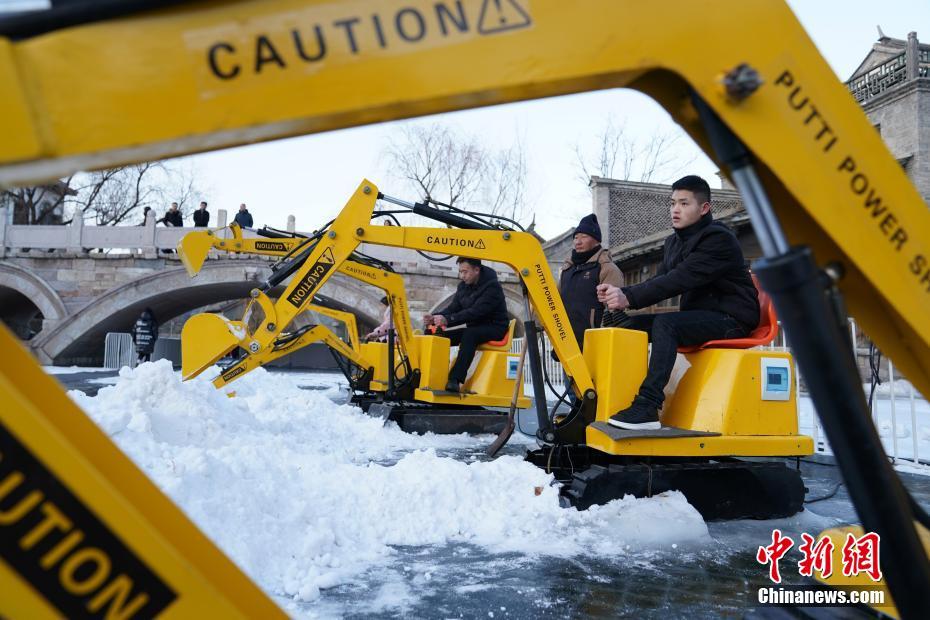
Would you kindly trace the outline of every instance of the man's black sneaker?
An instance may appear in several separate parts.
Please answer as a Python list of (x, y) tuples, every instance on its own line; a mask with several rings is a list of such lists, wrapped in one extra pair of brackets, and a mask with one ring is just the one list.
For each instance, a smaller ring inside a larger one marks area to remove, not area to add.
[(616, 413), (607, 420), (609, 424), (616, 427), (631, 430), (658, 430), (662, 428), (658, 417), (658, 407), (638, 397), (636, 397), (630, 407)]
[(451, 392), (460, 393), (461, 389), (461, 383), (454, 379), (450, 379), (447, 383), (446, 387), (446, 391)]

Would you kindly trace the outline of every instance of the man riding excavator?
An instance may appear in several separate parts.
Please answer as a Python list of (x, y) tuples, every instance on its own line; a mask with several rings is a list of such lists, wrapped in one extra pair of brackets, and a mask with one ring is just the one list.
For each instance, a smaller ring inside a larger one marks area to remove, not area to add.
[[(704, 4), (678, 0), (661, 4), (595, 0), (577, 5), (551, 0), (499, 3), (471, 0), (442, 4), (416, 37), (386, 36), (380, 25), (400, 11), (422, 14), (397, 3), (296, 0), (169, 3), (143, 0), (129, 3), (52, 3), (53, 8), (0, 21), (0, 135), (0, 185), (41, 184), (69, 174), (255, 142), (470, 108), (611, 88), (633, 88), (655, 99), (714, 161), (738, 189), (763, 253), (752, 267), (791, 338), (792, 350), (862, 525), (855, 529), (880, 535), (883, 581), (901, 618), (930, 618), (930, 516), (915, 502), (889, 463), (867, 408), (846, 324), (847, 310), (919, 391), (930, 396), (930, 212), (903, 170), (784, 2), (720, 1), (709, 21)], [(508, 256), (580, 397), (578, 409), (563, 418), (537, 409), (541, 450), (536, 461), (555, 470), (587, 469), (571, 484), (582, 497), (603, 481), (628, 476), (645, 484), (677, 471), (715, 472), (714, 490), (729, 492), (724, 471), (746, 472), (735, 456), (809, 455), (810, 440), (796, 434), (790, 357), (763, 351), (707, 347), (689, 355), (693, 365), (663, 412), (663, 423), (686, 430), (685, 436), (632, 437), (605, 420), (631, 403), (645, 375), (646, 333), (619, 329), (588, 331), (583, 357), (570, 333), (545, 256), (521, 234), (425, 205), (407, 205), (459, 230), (441, 232), (457, 243), (490, 243), (488, 251), (448, 247), (450, 252), (492, 261)], [(114, 532), (100, 548), (120, 550), (110, 558), (139, 557), (138, 583), (154, 584), (148, 616), (167, 607), (179, 615), (201, 615), (206, 608), (228, 616), (271, 617), (277, 610), (113, 445), (0, 328), (5, 354), (0, 357), (0, 435), (5, 439), (2, 466), (40, 474), (48, 492), (34, 491), (44, 509), (72, 488), (71, 504), (88, 505), (66, 542), (88, 531)], [(267, 352), (335, 263), (349, 258), (345, 249), (362, 241), (436, 251), (435, 229), (369, 226), (378, 188), (364, 181), (344, 214), (271, 278), (275, 286), (294, 276), (270, 315), (250, 326), (249, 346)], [(2, 565), (3, 608), (18, 616), (86, 614), (83, 600), (60, 598), (36, 557), (28, 570)], [(350, 24), (348, 39), (313, 58), (290, 45), (298, 27)], [(535, 391), (543, 386), (535, 328), (528, 320), (528, 352)], [(427, 338), (423, 345), (437, 354), (435, 380), (448, 372), (448, 354)], [(692, 45), (694, 23), (702, 24), (701, 46)], [(504, 4), (520, 10), (493, 18)], [(326, 263), (323, 251), (341, 252)], [(907, 71), (924, 70), (908, 60)]]
[[(349, 383), (351, 402), (373, 415), (396, 422), (403, 430), (444, 434), (471, 433), (498, 433), (506, 426), (507, 416), (496, 409), (507, 407), (528, 407), (528, 398), (515, 391), (516, 378), (509, 370), (513, 357), (508, 351), (514, 323), (501, 327), (506, 341), (486, 343), (477, 346), (480, 357), (463, 393), (446, 391), (448, 380), (429, 379), (441, 371), (442, 359), (420, 349), (422, 337), (413, 334), (403, 279), (387, 264), (354, 251), (351, 259), (334, 266), (336, 272), (384, 291), (395, 329), (388, 331), (383, 342), (366, 342), (349, 347), (323, 325), (286, 326), (271, 348), (256, 352), (248, 338), (247, 325), (273, 311), (268, 296), (253, 294), (242, 321), (233, 321), (211, 313), (194, 315), (186, 322), (182, 332), (182, 375), (185, 380), (195, 377), (236, 348), (247, 353), (222, 369), (213, 382), (219, 389), (250, 371), (315, 342), (321, 342), (329, 347)], [(178, 245), (178, 254), (192, 278), (200, 271), (210, 250), (277, 256), (281, 259), (271, 269), (278, 270), (282, 263), (300, 252), (308, 242), (304, 236), (267, 228), (257, 231), (258, 237), (245, 237), (239, 225), (233, 224), (227, 227), (187, 233)], [(317, 309), (312, 303), (304, 309)]]
[[(425, 251), (443, 243), (467, 258), (499, 261), (512, 267), (522, 284), (526, 300), (525, 337), (533, 382), (540, 448), (526, 456), (564, 482), (564, 500), (582, 508), (628, 494), (649, 495), (674, 488), (682, 491), (705, 518), (775, 517), (795, 514), (801, 507), (805, 491), (798, 472), (777, 461), (743, 462), (732, 457), (780, 457), (809, 455), (813, 450), (811, 438), (798, 434), (790, 354), (757, 350), (708, 348), (688, 355), (693, 368), (682, 379), (664, 414), (665, 428), (626, 430), (610, 427), (607, 419), (631, 403), (647, 371), (647, 338), (644, 332), (619, 328), (586, 330), (582, 355), (553, 276), (537, 239), (512, 222), (502, 224), (477, 214), (434, 202), (412, 203), (383, 194), (370, 182), (364, 180), (338, 216), (283, 258), (261, 290), (253, 290), (239, 340), (246, 353), (242, 363), (273, 350), (286, 327), (362, 243)], [(422, 401), (450, 396), (441, 387), (455, 378), (449, 367), (449, 339), (431, 335), (416, 336), (420, 375), (413, 397)], [(576, 397), (567, 415), (546, 402), (536, 319), (550, 339)], [(375, 207), (380, 199), (453, 228), (447, 229), (373, 225), (373, 220), (390, 214)], [(468, 385), (479, 385), (479, 369), (484, 381), (500, 382), (510, 369), (502, 365), (479, 364)], [(283, 284), (284, 289), (274, 301), (266, 293)], [(184, 239), (178, 247), (182, 255), (193, 240)], [(773, 338), (775, 326), (769, 323), (764, 337)], [(449, 311), (453, 323), (461, 310), (456, 307)]]

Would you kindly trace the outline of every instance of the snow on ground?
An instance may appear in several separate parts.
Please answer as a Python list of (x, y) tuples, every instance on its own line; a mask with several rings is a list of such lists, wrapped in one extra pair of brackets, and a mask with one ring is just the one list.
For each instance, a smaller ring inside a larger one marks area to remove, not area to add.
[(84, 373), (95, 372), (104, 372), (111, 371), (112, 369), (97, 367), (86, 367), (72, 366), (68, 367), (58, 366), (42, 366), (43, 370), (50, 375), (58, 375)]
[[(456, 543), (478, 546), (494, 553), (566, 556), (585, 554), (622, 560), (627, 553), (678, 546), (699, 548), (711, 542), (706, 524), (679, 492), (647, 499), (626, 498), (584, 512), (561, 508), (550, 476), (515, 456), (505, 456), (493, 461), (462, 462), (443, 454), (485, 448), (487, 437), (411, 435), (366, 415), (353, 406), (334, 404), (326, 395), (340, 387), (337, 380), (323, 390), (299, 390), (300, 377), (257, 370), (223, 390), (213, 389), (209, 372), (186, 384), (165, 360), (121, 370), (117, 384), (102, 388), (94, 398), (74, 390), (68, 393), (93, 419), (225, 552), (272, 596), (300, 601), (315, 601), (323, 589), (351, 582), (367, 571), (390, 564), (396, 546), (410, 547)], [(386, 599), (403, 593), (384, 591)]]

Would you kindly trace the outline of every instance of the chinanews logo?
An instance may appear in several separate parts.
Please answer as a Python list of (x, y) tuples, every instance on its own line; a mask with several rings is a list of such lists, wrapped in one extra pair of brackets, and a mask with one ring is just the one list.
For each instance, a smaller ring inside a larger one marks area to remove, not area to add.
[(287, 252), (287, 247), (284, 243), (280, 242), (276, 242), (256, 241), (255, 244), (255, 249), (260, 251)]
[(427, 243), (437, 245), (474, 248), (475, 249), (485, 249), (486, 247), (483, 240), (462, 239), (451, 237), (440, 237), (431, 235), (426, 238)]
[(239, 366), (223, 374), (223, 379), (228, 382), (235, 377), (245, 372), (245, 368), (243, 366)]
[(312, 298), (312, 293), (317, 287), (325, 276), (334, 268), (335, 261), (331, 247), (325, 249), (319, 258), (298, 282), (296, 286), (288, 296), (287, 299), (295, 308), (299, 308), (308, 299)]

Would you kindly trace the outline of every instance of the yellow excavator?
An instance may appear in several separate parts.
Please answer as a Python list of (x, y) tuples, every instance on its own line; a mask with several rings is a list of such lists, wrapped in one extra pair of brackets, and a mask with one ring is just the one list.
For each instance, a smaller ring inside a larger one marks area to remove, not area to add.
[[(286, 328), (362, 243), (417, 250), (446, 249), (464, 256), (508, 264), (520, 280), (526, 297), (525, 332), (530, 371), (533, 381), (540, 447), (526, 457), (562, 480), (565, 502), (583, 508), (629, 495), (646, 496), (678, 488), (706, 519), (790, 517), (802, 508), (805, 490), (798, 471), (773, 460), (744, 461), (733, 457), (797, 457), (813, 454), (812, 438), (799, 435), (790, 354), (763, 350), (708, 347), (687, 354), (691, 365), (664, 411), (661, 431), (627, 431), (609, 426), (606, 419), (631, 403), (648, 367), (646, 333), (613, 327), (586, 331), (583, 356), (568, 324), (564, 305), (539, 241), (530, 234), (459, 209), (434, 207), (433, 202), (413, 203), (383, 194), (372, 182), (364, 180), (335, 220), (311, 235), (275, 270), (261, 289), (253, 291), (238, 338), (247, 352), (237, 366), (275, 350)], [(448, 379), (449, 340), (440, 336), (419, 335), (420, 375), (415, 397), (424, 401), (437, 396)], [(540, 323), (568, 377), (575, 395), (570, 411), (561, 413), (547, 404), (536, 322)], [(379, 199), (450, 227), (446, 229), (402, 226), (377, 226), (371, 222), (384, 212), (375, 207)], [(480, 367), (477, 371), (487, 372), (491, 380), (505, 376), (508, 369), (502, 365)], [(199, 346), (222, 355), (229, 348), (201, 340)], [(287, 282), (276, 302), (265, 293)], [(194, 245), (193, 239), (178, 246)]]
[[(669, 0), (661, 5), (608, 0), (568, 4), (557, 0), (353, 2), (303, 0), (164, 2), (137, 0), (133, 2), (52, 3), (52, 9), (0, 19), (0, 186), (43, 183), (70, 173), (390, 120), (608, 88), (633, 88), (655, 99), (738, 187), (764, 255), (753, 267), (791, 338), (792, 349), (864, 529), (881, 535), (881, 568), (895, 607), (882, 610), (901, 618), (930, 618), (930, 565), (926, 544), (930, 517), (912, 500), (888, 461), (867, 408), (844, 321), (847, 309), (922, 395), (930, 394), (930, 214), (900, 166), (784, 3), (721, 0), (709, 20), (706, 4)], [(250, 617), (275, 615), (275, 608), (188, 522), (22, 353), (4, 329), (0, 365), (2, 465), (43, 486), (36, 498), (66, 498), (50, 488), (65, 488), (143, 567), (137, 578), (79, 584), (51, 569), (80, 546), (63, 526), (54, 532), (59, 556), (37, 554), (28, 529), (0, 549), (4, 612), (15, 616), (66, 615), (143, 601), (146, 615), (220, 613)], [(594, 421), (584, 426), (584, 439), (619, 451), (641, 441), (662, 451), (660, 440), (598, 438), (594, 425), (606, 395), (595, 389)], [(585, 378), (580, 356), (566, 342), (562, 356), (582, 397), (601, 382)], [(555, 441), (582, 424), (573, 416), (541, 425), (541, 441)], [(448, 234), (460, 239), (509, 232), (465, 229)], [(326, 37), (328, 46), (306, 49), (312, 33)], [(121, 563), (129, 566), (117, 546), (99, 544)], [(151, 596), (131, 598), (140, 584), (151, 584)], [(700, 448), (700, 438), (661, 439)], [(593, 404), (585, 403), (579, 419), (589, 421)], [(330, 229), (351, 239), (355, 230)]]
[[(182, 378), (191, 379), (234, 351), (241, 352), (212, 382), (219, 388), (255, 369), (317, 341), (328, 345), (350, 385), (352, 403), (375, 416), (396, 422), (405, 431), (421, 433), (498, 433), (506, 426), (508, 416), (495, 409), (510, 406), (526, 408), (530, 401), (521, 393), (514, 396), (518, 356), (509, 353), (515, 321), (503, 341), (481, 345), (476, 363), (461, 394), (445, 393), (443, 367), (448, 365), (449, 347), (442, 351), (423, 346), (430, 341), (413, 332), (403, 279), (389, 264), (354, 251), (350, 259), (334, 265), (336, 272), (384, 291), (396, 330), (387, 334), (386, 342), (357, 343), (357, 327), (355, 331), (356, 346), (349, 347), (325, 326), (309, 324), (294, 328), (294, 321), (280, 327), (270, 348), (255, 349), (250, 332), (260, 318), (275, 315), (271, 298), (262, 291), (253, 290), (242, 321), (232, 321), (214, 313), (197, 314), (187, 320), (182, 331)], [(312, 242), (303, 236), (265, 227), (257, 232), (258, 237), (246, 237), (236, 223), (227, 227), (189, 232), (178, 244), (177, 253), (191, 277), (197, 276), (211, 250), (281, 257), (272, 267), (274, 273), (285, 266), (288, 260), (305, 251)], [(342, 318), (355, 326), (354, 315), (307, 302), (298, 316), (310, 310)], [(279, 328), (274, 320), (268, 324)]]

